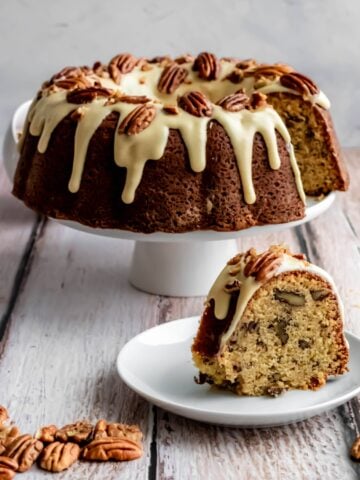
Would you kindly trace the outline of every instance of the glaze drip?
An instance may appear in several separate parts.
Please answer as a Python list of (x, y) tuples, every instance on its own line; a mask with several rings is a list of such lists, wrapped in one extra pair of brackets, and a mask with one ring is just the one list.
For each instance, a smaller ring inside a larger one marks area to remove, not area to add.
[[(74, 155), (71, 177), (69, 181), (69, 192), (76, 193), (81, 187), (81, 179), (84, 168), (88, 146), (93, 135), (104, 119), (113, 112), (120, 114), (114, 140), (114, 158), (116, 165), (127, 169), (125, 185), (121, 196), (123, 203), (133, 203), (147, 160), (159, 160), (164, 155), (170, 128), (179, 130), (187, 149), (191, 167), (194, 172), (202, 172), (206, 167), (206, 152), (207, 130), (209, 122), (216, 120), (222, 125), (230, 139), (234, 150), (243, 188), (245, 203), (252, 204), (257, 200), (252, 180), (252, 153), (254, 137), (257, 133), (262, 134), (268, 153), (269, 167), (274, 170), (279, 169), (281, 163), (278, 151), (276, 132), (280, 134), (286, 142), (297, 188), (300, 197), (305, 204), (305, 196), (298, 167), (288, 131), (280, 116), (270, 107), (251, 111), (246, 109), (236, 112), (230, 112), (215, 104), (220, 99), (240, 89), (251, 95), (254, 91), (266, 93), (288, 91), (297, 94), (279, 83), (278, 79), (260, 88), (254, 88), (254, 77), (246, 77), (238, 84), (234, 84), (226, 78), (234, 67), (232, 62), (221, 60), (221, 78), (215, 81), (202, 80), (192, 69), (192, 62), (182, 65), (187, 71), (186, 80), (170, 95), (158, 91), (157, 86), (164, 67), (157, 64), (152, 65), (145, 71), (138, 65), (130, 73), (122, 75), (119, 86), (109, 78), (104, 78), (93, 73), (86, 76), (91, 81), (120, 94), (127, 95), (145, 95), (150, 99), (157, 111), (154, 119), (148, 127), (136, 135), (119, 134), (118, 129), (124, 118), (135, 109), (137, 105), (119, 101), (112, 103), (103, 98), (97, 98), (80, 106), (67, 101), (67, 91), (57, 88), (45, 89), (41, 98), (33, 103), (30, 109), (27, 121), (30, 133), (35, 136), (39, 136), (38, 149), (41, 154), (45, 152), (53, 131), (62, 119), (77, 109), (79, 114), (75, 136)], [(162, 109), (162, 105), (176, 105), (177, 97), (191, 90), (201, 90), (213, 104), (213, 111), (211, 117), (197, 117), (179, 109), (177, 115), (169, 115)], [(327, 109), (329, 104), (324, 94), (320, 92), (309, 99)]]

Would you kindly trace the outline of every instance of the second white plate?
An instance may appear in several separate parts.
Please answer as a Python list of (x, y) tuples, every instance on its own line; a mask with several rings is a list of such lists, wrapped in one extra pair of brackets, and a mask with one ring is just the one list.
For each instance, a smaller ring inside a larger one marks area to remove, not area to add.
[(137, 335), (124, 346), (117, 359), (117, 366), (120, 376), (128, 386), (140, 395), (156, 405), (176, 414), (200, 421), (217, 424), (248, 427), (252, 426), (259, 427), (282, 425), (299, 421), (321, 413), (336, 407), (360, 393), (360, 371), (357, 367), (360, 363), (360, 339), (349, 333), (346, 334), (350, 347), (350, 358), (349, 373), (330, 381), (319, 391), (291, 391), (277, 397), (240, 397), (230, 392), (223, 391), (207, 385), (197, 385), (193, 379), (198, 373), (193, 365), (190, 349), (199, 321), (199, 317), (191, 317), (163, 324)]

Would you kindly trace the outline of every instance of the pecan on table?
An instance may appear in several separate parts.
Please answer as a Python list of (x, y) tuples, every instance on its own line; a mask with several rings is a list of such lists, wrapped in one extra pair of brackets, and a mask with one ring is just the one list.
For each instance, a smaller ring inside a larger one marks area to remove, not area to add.
[(215, 55), (207, 52), (201, 52), (197, 57), (194, 63), (193, 68), (194, 71), (198, 71), (198, 74), (201, 79), (208, 80), (215, 80), (218, 78), (220, 71), (220, 62)]
[(7, 410), (4, 406), (0, 405), (0, 426), (2, 426), (2, 425), (5, 421), (9, 419), (8, 411)]
[(137, 425), (128, 425), (120, 423), (108, 423), (106, 420), (102, 419), (96, 423), (94, 430), (94, 440), (110, 437), (117, 438), (124, 438), (129, 439), (138, 443), (141, 442), (143, 436), (142, 433)]
[(119, 126), (118, 133), (123, 134), (132, 135), (140, 133), (144, 130), (151, 124), (154, 119), (156, 115), (156, 108), (151, 104), (144, 104), (140, 105), (130, 112), (124, 119)]
[(14, 426), (7, 426), (4, 425), (0, 426), (0, 451), (1, 449), (1, 445), (5, 448), (16, 438), (20, 436), (20, 431), (18, 427)]
[(0, 456), (0, 479), (3, 480), (10, 480), (14, 478), (15, 474), (18, 469), (19, 466), (17, 461), (11, 458), (4, 456)]
[(80, 444), (86, 443), (92, 437), (93, 429), (93, 425), (87, 422), (83, 421), (79, 421), (72, 424), (66, 425), (57, 431), (55, 435), (55, 439), (59, 441), (64, 443), (69, 442)]
[(353, 459), (356, 460), (360, 460), (360, 436), (356, 438), (351, 448), (350, 454)]
[(179, 107), (189, 114), (199, 117), (211, 117), (213, 109), (211, 104), (202, 92), (196, 91), (192, 91), (186, 93), (180, 97), (179, 96), (178, 103)]
[(80, 449), (79, 445), (71, 442), (65, 443), (54, 441), (56, 442), (51, 443), (45, 447), (40, 456), (38, 464), (43, 469), (52, 472), (60, 472), (67, 469), (77, 461), (80, 455)]
[(4, 453), (4, 455), (13, 459), (18, 462), (18, 466), (17, 472), (24, 472), (31, 468), (33, 464), (37, 459), (43, 448), (43, 443), (37, 440), (30, 435), (26, 434), (18, 437), (11, 442)]
[(55, 435), (58, 430), (57, 426), (53, 425), (49, 425), (47, 426), (42, 427), (36, 432), (35, 437), (38, 441), (39, 440), (44, 443), (50, 443), (55, 441)]
[(142, 448), (138, 443), (129, 439), (121, 438), (106, 437), (94, 440), (83, 449), (82, 456), (83, 460), (98, 461), (106, 461), (110, 460), (119, 461), (127, 461), (140, 458), (142, 454)]

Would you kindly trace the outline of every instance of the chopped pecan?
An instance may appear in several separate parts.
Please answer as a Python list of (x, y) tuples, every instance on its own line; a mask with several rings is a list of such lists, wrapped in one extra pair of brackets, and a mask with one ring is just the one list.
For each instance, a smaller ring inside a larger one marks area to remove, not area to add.
[(299, 339), (298, 344), (299, 348), (303, 350), (311, 347), (311, 342), (304, 339)]
[(302, 253), (297, 253), (299, 254), (292, 254), (293, 257), (299, 260), (306, 260), (306, 255)]
[(62, 79), (56, 80), (55, 79), (54, 85), (57, 87), (62, 88), (68, 90), (79, 88), (80, 89), (91, 87), (91, 82), (84, 76), (81, 76), (77, 77), (70, 77)]
[(107, 460), (124, 461), (133, 460), (141, 457), (142, 453), (142, 448), (138, 443), (129, 439), (107, 437), (94, 440), (83, 449), (82, 458), (86, 460), (97, 461), (109, 461)]
[(246, 70), (253, 69), (259, 64), (253, 59), (246, 59), (244, 60), (239, 61), (236, 63), (236, 67), (242, 70)]
[(180, 66), (175, 63), (173, 63), (164, 68), (159, 80), (157, 88), (161, 93), (165, 93), (170, 94), (174, 92), (185, 79), (188, 74), (187, 70)]
[(243, 110), (249, 103), (249, 98), (242, 90), (235, 93), (226, 96), (217, 102), (217, 105), (221, 106), (224, 109), (231, 112), (237, 112)]
[(147, 103), (151, 101), (152, 100), (144, 95), (116, 95), (111, 97), (110, 97), (107, 103), (108, 104), (112, 104), (120, 102), (131, 104), (142, 104)]
[(8, 411), (7, 410), (4, 406), (0, 405), (0, 426), (2, 426), (2, 425), (5, 421), (9, 419)]
[(270, 251), (266, 251), (266, 252), (251, 258), (247, 263), (244, 269), (244, 275), (247, 277), (251, 276), (255, 277), (256, 281), (260, 281), (267, 280), (279, 265), (281, 261), (281, 257), (274, 252)]
[(235, 292), (240, 290), (242, 285), (240, 280), (236, 279), (234, 279), (226, 284), (224, 288), (224, 289), (226, 293), (230, 293)]
[(120, 423), (109, 423), (102, 419), (97, 422), (94, 431), (94, 439), (96, 440), (102, 438), (110, 437), (115, 438), (126, 438), (139, 443), (142, 439), (142, 433), (137, 425), (128, 425)]
[(156, 63), (163, 64), (173, 63), (171, 62), (173, 61), (171, 57), (167, 55), (163, 56), (157, 56), (147, 60), (148, 62), (148, 63), (152, 64)]
[(304, 306), (305, 304), (305, 296), (302, 294), (295, 292), (287, 291), (283, 291), (275, 288), (274, 292), (274, 296), (276, 300), (280, 301), (292, 306)]
[(53, 425), (49, 425), (47, 426), (42, 427), (36, 432), (35, 437), (38, 441), (39, 440), (44, 443), (50, 443), (55, 441), (55, 435), (58, 430), (57, 426)]
[(227, 263), (227, 265), (234, 265), (239, 264), (243, 257), (243, 255), (244, 254), (240, 253), (230, 259)]
[(357, 437), (352, 445), (350, 453), (351, 457), (356, 460), (360, 460), (360, 436), (358, 437)]
[(301, 74), (296, 72), (292, 72), (282, 76), (280, 79), (280, 83), (285, 87), (298, 92), (303, 95), (314, 95), (320, 92), (317, 86), (312, 80), (305, 76)]
[(330, 295), (330, 291), (328, 290), (311, 290), (310, 293), (314, 301), (320, 301), (326, 298)]
[(250, 109), (255, 110), (268, 107), (269, 106), (266, 99), (267, 99), (266, 95), (260, 92), (256, 92), (251, 95), (250, 100)]
[(3, 480), (12, 480), (15, 476), (16, 472), (18, 468), (18, 464), (15, 460), (8, 457), (2, 456), (0, 456), (0, 479)]
[(253, 76), (257, 77), (280, 77), (291, 72), (293, 72), (293, 68), (285, 64), (278, 63), (271, 65), (262, 65), (256, 66), (252, 68), (245, 72), (245, 75)]
[(53, 442), (46, 446), (42, 452), (40, 456), (39, 462), (39, 466), (43, 469), (52, 472), (59, 472), (63, 471), (67, 469), (77, 461), (80, 455), (80, 448), (77, 444), (70, 442), (66, 443), (58, 442)]
[(205, 96), (204, 94), (198, 91), (190, 91), (179, 97), (178, 101), (178, 105), (189, 114), (199, 117), (205, 117), (203, 116), (211, 117), (213, 109), (211, 104)]
[(214, 80), (218, 78), (220, 71), (220, 62), (215, 55), (207, 52), (201, 52), (197, 57), (195, 61), (193, 66), (193, 70), (198, 72), (200, 78), (206, 80)]
[(116, 56), (111, 60), (108, 67), (109, 73), (111, 77), (115, 83), (119, 83), (121, 78), (121, 74), (125, 74), (131, 72), (135, 67), (138, 61), (138, 59), (131, 54), (127, 53), (123, 53)]
[(179, 57), (175, 58), (175, 62), (178, 64), (180, 64), (189, 63), (194, 61), (194, 57), (193, 56), (189, 54), (186, 54)]
[(178, 107), (174, 105), (164, 105), (162, 110), (166, 113), (168, 114), (175, 115), (179, 113)]
[(118, 129), (119, 133), (130, 135), (138, 134), (144, 130), (151, 124), (154, 119), (156, 115), (156, 108), (151, 104), (144, 104), (138, 106), (127, 115), (121, 123)]
[(55, 439), (65, 443), (70, 441), (76, 443), (81, 444), (87, 442), (91, 438), (93, 431), (93, 425), (87, 422), (83, 421), (79, 421), (72, 424), (66, 425), (57, 431), (55, 435)]
[(244, 74), (242, 70), (238, 69), (235, 69), (231, 72), (224, 78), (235, 84), (241, 83), (244, 77)]
[(79, 104), (88, 103), (99, 97), (103, 97), (105, 98), (109, 97), (113, 94), (113, 90), (101, 87), (95, 87), (88, 87), (90, 88), (72, 90), (68, 92), (67, 97), (67, 101), (70, 103)]
[(43, 448), (43, 443), (37, 440), (30, 435), (26, 434), (20, 436), (13, 440), (7, 448), (4, 455), (13, 459), (18, 462), (18, 466), (17, 472), (24, 472), (31, 468), (31, 467), (38, 457), (41, 452)]

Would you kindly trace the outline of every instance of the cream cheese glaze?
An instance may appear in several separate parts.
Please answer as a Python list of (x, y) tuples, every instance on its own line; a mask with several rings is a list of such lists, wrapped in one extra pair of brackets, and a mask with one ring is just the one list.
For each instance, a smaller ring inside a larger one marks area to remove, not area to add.
[[(227, 331), (222, 334), (220, 341), (220, 352), (234, 332), (241, 321), (242, 317), (249, 302), (256, 292), (269, 278), (262, 281), (258, 281), (252, 276), (246, 276), (244, 272), (247, 263), (246, 259), (246, 255), (242, 255), (237, 264), (227, 264), (221, 272), (209, 292), (206, 303), (209, 304), (210, 300), (214, 299), (214, 314), (218, 320), (224, 320), (227, 314), (230, 305), (231, 293), (226, 291), (225, 286), (235, 280), (239, 280), (241, 284), (240, 291), (234, 315)], [(305, 260), (301, 260), (283, 252), (280, 257), (280, 262), (271, 275), (271, 279), (274, 277), (286, 272), (297, 271), (305, 271), (318, 276), (327, 282), (331, 287), (338, 300), (340, 315), (344, 323), (344, 308), (335, 284), (331, 276), (325, 271), (319, 267), (310, 263)]]
[[(280, 85), (279, 80), (275, 80), (260, 88), (255, 89), (253, 77), (246, 77), (240, 83), (234, 84), (226, 78), (234, 67), (232, 62), (221, 60), (221, 77), (214, 81), (202, 80), (192, 69), (192, 62), (181, 65), (188, 71), (185, 82), (179, 85), (174, 94), (163, 94), (156, 88), (164, 68), (157, 64), (151, 65), (144, 71), (141, 66), (137, 66), (129, 73), (122, 75), (119, 85), (109, 78), (104, 78), (93, 73), (86, 76), (92, 82), (125, 95), (146, 95), (156, 108), (156, 116), (149, 126), (139, 133), (132, 135), (118, 133), (118, 128), (125, 117), (138, 106), (120, 101), (109, 104), (106, 98), (97, 98), (80, 106), (67, 100), (67, 91), (53, 86), (43, 91), (42, 97), (33, 102), (28, 115), (27, 122), (31, 135), (39, 136), (38, 149), (41, 154), (46, 151), (52, 133), (61, 120), (75, 110), (80, 113), (75, 135), (73, 165), (68, 187), (70, 192), (75, 193), (80, 187), (89, 143), (96, 130), (110, 113), (116, 112), (120, 115), (114, 139), (114, 159), (117, 166), (127, 168), (126, 181), (121, 197), (123, 202), (128, 204), (133, 202), (147, 161), (160, 159), (164, 153), (170, 129), (179, 130), (187, 149), (191, 167), (196, 172), (202, 172), (206, 166), (206, 147), (208, 123), (215, 120), (221, 124), (230, 138), (236, 158), (244, 193), (245, 203), (252, 204), (257, 200), (252, 180), (252, 150), (255, 133), (261, 133), (267, 148), (270, 167), (275, 170), (280, 168), (280, 160), (277, 147), (276, 132), (280, 134), (286, 142), (297, 188), (300, 197), (305, 204), (305, 196), (289, 133), (283, 121), (273, 108), (269, 107), (251, 111), (244, 109), (238, 112), (230, 112), (214, 104), (222, 98), (241, 89), (250, 94), (255, 91), (266, 93), (287, 91), (295, 94), (299, 93)], [(171, 115), (162, 110), (163, 105), (176, 105), (178, 96), (192, 90), (199, 90), (207, 96), (213, 104), (212, 116), (206, 117), (197, 117), (179, 109), (177, 115)], [(309, 100), (327, 109), (330, 105), (325, 95), (321, 92), (309, 96)]]

